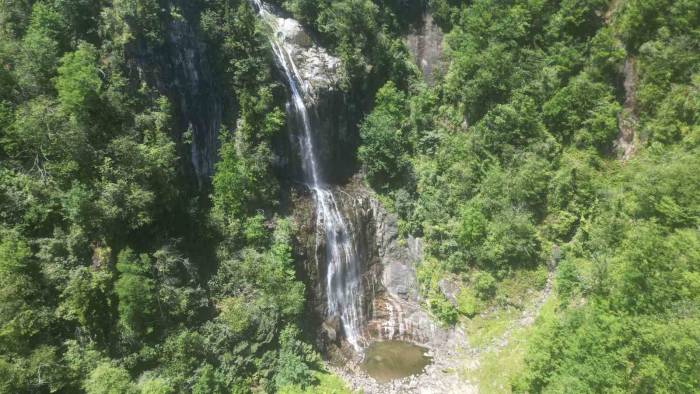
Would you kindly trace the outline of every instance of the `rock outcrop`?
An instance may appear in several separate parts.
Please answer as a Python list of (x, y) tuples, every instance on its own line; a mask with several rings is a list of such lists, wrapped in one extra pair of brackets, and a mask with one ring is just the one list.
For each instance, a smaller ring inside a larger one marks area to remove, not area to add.
[[(416, 238), (403, 239), (398, 235), (397, 216), (385, 210), (371, 192), (365, 189), (358, 178), (354, 178), (350, 183), (334, 191), (346, 220), (350, 223), (361, 266), (363, 288), (364, 324), (362, 335), (365, 344), (375, 340), (405, 340), (433, 349), (442, 347), (446, 343), (464, 337), (461, 332), (441, 326), (423, 307), (415, 269), (422, 259), (421, 240)], [(316, 262), (324, 260), (324, 246), (317, 236), (315, 226), (316, 221), (309, 199), (300, 195), (293, 210), (299, 230), (298, 252), (311, 296), (310, 302), (320, 322), (320, 345), (328, 350), (328, 345), (342, 347), (342, 333), (335, 317), (326, 318), (324, 278), (326, 274), (326, 268)]]
[[(319, 45), (312, 35), (308, 32), (295, 20), (284, 16), (282, 12), (269, 5), (260, 5), (266, 8), (266, 17), (274, 28), (274, 39), (283, 47), (284, 51), (291, 58), (289, 63), (295, 66), (292, 72), (297, 76), (311, 119), (314, 142), (321, 178), (331, 183), (342, 183), (356, 171), (355, 152), (360, 140), (356, 126), (358, 120), (347, 95), (341, 88), (341, 79), (344, 73), (341, 61)], [(286, 158), (281, 164), (283, 172), (288, 176), (295, 179), (301, 179), (302, 172), (299, 144), (299, 119), (293, 119), (293, 111), (287, 111), (290, 116), (288, 123), (290, 129), (287, 137), (279, 141), (276, 146), (279, 156)]]
[(380, 267), (376, 270), (381, 272), (381, 282), (376, 286), (371, 311), (371, 317), (367, 325), (367, 337), (371, 340), (405, 340), (431, 348), (439, 347), (451, 340), (456, 336), (461, 337), (461, 333), (441, 326), (421, 307), (422, 300), (416, 275), (416, 268), (422, 258), (422, 247), (421, 240), (409, 236), (406, 240), (399, 237), (396, 215), (387, 212), (376, 199), (372, 199), (373, 224), (375, 228), (375, 245)]
[(624, 80), (625, 100), (623, 105), (623, 109), (618, 115), (619, 134), (614, 144), (619, 156), (621, 160), (625, 161), (631, 158), (634, 154), (639, 143), (636, 139), (638, 139), (637, 129), (639, 121), (637, 113), (636, 102), (635, 98), (636, 94), (637, 78), (636, 63), (634, 58), (628, 57), (625, 61), (623, 70), (624, 76)]
[(271, 22), (275, 27), (275, 35), (274, 39), (282, 45), (296, 67), (293, 72), (299, 76), (299, 80), (303, 83), (302, 87), (304, 95), (314, 104), (318, 101), (320, 93), (331, 92), (337, 90), (341, 71), (341, 63), (339, 59), (329, 54), (325, 49), (318, 45), (315, 41), (296, 20), (277, 15), (272, 9), (267, 17), (275, 19)]
[[(323, 183), (323, 189), (332, 195), (332, 205), (336, 206), (346, 227), (360, 275), (361, 342), (365, 344), (373, 340), (401, 339), (433, 347), (448, 340), (454, 332), (441, 328), (422, 307), (415, 269), (422, 257), (421, 240), (412, 238), (404, 240), (399, 237), (396, 216), (385, 211), (371, 191), (363, 187), (360, 177), (348, 178), (355, 171), (354, 155), (358, 140), (351, 113), (346, 105), (347, 97), (339, 86), (343, 70), (340, 61), (317, 44), (313, 37), (296, 22), (270, 6), (256, 2), (259, 12), (271, 29), (272, 48), (294, 99), (298, 92), (303, 98), (305, 111), (298, 111), (299, 103), (290, 106), (288, 111), (289, 139), (279, 146), (287, 150), (279, 156), (291, 158), (283, 164), (294, 178), (308, 182), (308, 168), (305, 180), (303, 164), (311, 160)], [(324, 348), (343, 348), (345, 334), (339, 316), (333, 316), (328, 299), (327, 234), (319, 220), (318, 202), (312, 202), (326, 194), (308, 192), (304, 187), (300, 187), (292, 208), (299, 231), (297, 256), (309, 291), (309, 302), (318, 322), (320, 345)], [(313, 158), (299, 156), (309, 148), (303, 146), (302, 130), (309, 130), (313, 141)], [(344, 229), (342, 234), (330, 236), (345, 238)], [(307, 121), (312, 127), (304, 127)]]
[[(293, 210), (298, 229), (299, 261), (310, 292), (310, 302), (316, 315), (322, 320), (321, 332), (325, 339), (337, 345), (342, 345), (342, 332), (336, 316), (328, 316), (327, 309), (326, 280), (328, 267), (324, 266), (326, 248), (323, 229), (316, 227), (317, 220), (310, 195), (300, 195), (295, 202)], [(365, 322), (371, 315), (372, 301), (381, 283), (382, 269), (375, 244), (376, 230), (374, 225), (372, 201), (367, 193), (358, 192), (352, 182), (350, 186), (333, 188), (333, 193), (340, 210), (348, 226), (361, 272), (363, 316)]]
[(425, 13), (420, 24), (406, 37), (406, 44), (413, 59), (416, 64), (422, 72), (424, 79), (429, 85), (433, 84), (437, 76), (444, 71), (444, 64), (442, 54), (442, 49), (443, 34), (440, 27), (435, 24), (430, 13)]
[[(207, 47), (196, 28), (199, 11), (196, 4), (182, 0), (171, 0), (170, 5), (182, 10), (182, 18), (171, 18), (164, 24), (165, 40), (156, 45), (142, 40), (135, 40), (127, 49), (135, 71), (143, 75), (150, 86), (155, 87), (159, 93), (167, 96), (174, 105), (174, 114), (176, 138), (180, 141), (181, 155), (190, 159), (191, 167), (184, 170), (194, 174), (200, 186), (208, 183), (213, 172), (218, 152), (218, 133), (222, 122), (223, 108), (221, 85), (215, 76), (207, 55)], [(185, 143), (184, 133), (191, 134), (191, 144)]]

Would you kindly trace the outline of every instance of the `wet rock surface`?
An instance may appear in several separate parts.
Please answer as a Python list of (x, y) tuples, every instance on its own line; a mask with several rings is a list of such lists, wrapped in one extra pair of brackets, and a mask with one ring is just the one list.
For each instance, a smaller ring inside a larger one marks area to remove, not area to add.
[[(378, 385), (360, 369), (361, 353), (349, 347), (342, 319), (333, 315), (328, 299), (328, 268), (324, 262), (328, 261), (327, 239), (334, 236), (326, 234), (313, 206), (319, 192), (311, 193), (301, 184), (291, 208), (298, 230), (297, 253), (300, 270), (309, 290), (309, 301), (320, 347), (334, 364), (342, 366), (342, 374), (367, 392), (452, 392), (450, 378), (439, 377), (449, 368), (448, 356), (454, 353), (456, 344), (464, 342), (461, 331), (443, 328), (423, 309), (415, 270), (422, 258), (421, 240), (414, 238), (403, 239), (398, 232), (397, 217), (383, 208), (372, 192), (364, 187), (360, 177), (346, 178), (355, 171), (354, 154), (358, 139), (351, 112), (346, 104), (346, 95), (338, 88), (342, 64), (314, 41), (297, 22), (269, 9), (265, 17), (274, 18), (270, 21), (276, 42), (284, 49), (275, 48), (277, 57), (283, 56), (286, 76), (294, 74), (304, 98), (304, 106), (309, 109), (315, 164), (324, 188), (330, 195), (347, 228), (359, 266), (361, 287), (360, 296), (362, 329), (359, 341), (363, 347), (377, 340), (403, 340), (426, 347), (434, 362), (428, 366), (423, 374)], [(288, 151), (280, 156), (289, 157), (285, 165), (292, 179), (305, 179), (299, 126), (305, 119), (293, 119), (306, 114), (288, 110), (289, 140), (282, 144)], [(291, 74), (288, 65), (294, 66)]]
[(375, 243), (381, 271), (381, 280), (373, 298), (371, 319), (367, 322), (367, 336), (369, 340), (405, 340), (433, 349), (451, 341), (461, 342), (463, 335), (459, 330), (449, 329), (442, 326), (423, 308), (415, 269), (422, 259), (422, 244), (420, 239), (409, 237), (405, 240), (399, 236), (397, 216), (386, 211), (376, 199), (372, 199), (372, 211), (376, 235)]
[[(317, 43), (314, 39), (296, 20), (289, 18), (272, 6), (266, 5), (267, 12), (275, 31), (273, 38), (280, 44), (293, 67), (293, 71), (300, 85), (311, 123), (316, 156), (319, 161), (318, 166), (321, 178), (332, 184), (343, 183), (357, 171), (355, 152), (359, 143), (359, 136), (356, 125), (360, 120), (346, 92), (340, 88), (341, 78), (344, 72), (340, 59), (334, 56)], [(281, 159), (279, 165), (286, 178), (303, 179), (303, 171), (302, 165), (303, 158), (299, 157), (300, 145), (299, 124), (301, 120), (294, 118), (299, 115), (292, 112), (290, 103), (288, 110), (288, 122), (289, 132), (275, 143), (275, 149)]]
[(279, 11), (270, 6), (266, 6), (269, 12), (270, 18), (274, 18), (271, 22), (275, 27), (275, 39), (281, 44), (295, 66), (294, 73), (298, 75), (303, 83), (301, 87), (308, 98), (315, 102), (322, 92), (337, 90), (341, 71), (341, 60), (331, 55), (322, 47), (315, 42), (312, 38), (296, 20), (282, 16)]

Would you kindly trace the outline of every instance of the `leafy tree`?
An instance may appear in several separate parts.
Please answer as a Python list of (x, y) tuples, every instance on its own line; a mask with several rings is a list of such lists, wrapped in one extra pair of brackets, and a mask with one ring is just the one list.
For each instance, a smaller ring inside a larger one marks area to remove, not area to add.
[(507, 93), (514, 84), (514, 73), (511, 65), (517, 61), (504, 44), (495, 43), (482, 50), (472, 47), (459, 52), (459, 56), (455, 58), (455, 63), (448, 72), (446, 78), (446, 91), (453, 96), (453, 100), (458, 101), (463, 109), (468, 123), (475, 123), (493, 106), (506, 100)]
[(136, 387), (132, 382), (128, 373), (126, 370), (109, 362), (103, 362), (94, 369), (84, 383), (83, 388), (89, 394), (113, 394), (136, 393)]
[(21, 89), (28, 95), (36, 95), (52, 91), (51, 79), (56, 71), (61, 50), (60, 40), (65, 29), (60, 14), (43, 2), (36, 2), (32, 8), (31, 19), (29, 27), (22, 40), (17, 67), (17, 78)]
[(226, 393), (224, 377), (222, 377), (219, 371), (209, 364), (206, 364), (198, 370), (196, 380), (192, 388), (193, 394), (210, 394), (208, 393), (221, 394)]
[(162, 364), (163, 376), (168, 378), (173, 386), (177, 387), (185, 384), (189, 377), (194, 376), (199, 367), (203, 365), (208, 356), (204, 338), (198, 333), (184, 329), (169, 336), (165, 340), (162, 347), (162, 355), (159, 357)]
[(497, 105), (484, 116), (474, 127), (474, 148), (480, 157), (487, 157), (492, 154), (506, 164), (514, 158), (516, 151), (522, 146), (531, 146), (536, 152), (547, 156), (551, 155), (555, 144), (550, 135), (545, 128), (536, 109), (535, 104), (531, 98), (524, 96), (516, 96), (511, 103)]
[(108, 343), (113, 327), (116, 301), (113, 294), (113, 276), (107, 267), (95, 268), (79, 267), (70, 272), (70, 278), (61, 296), (62, 301), (58, 309), (61, 316), (67, 320), (75, 321), (79, 327), (85, 331), (86, 335), (103, 344)]
[(147, 254), (138, 255), (128, 248), (121, 251), (117, 258), (117, 269), (119, 277), (115, 284), (115, 289), (118, 299), (119, 321), (126, 329), (137, 335), (147, 335), (153, 333), (155, 326), (157, 300), (155, 284), (151, 276), (151, 260)]
[(139, 391), (142, 394), (170, 394), (175, 392), (175, 389), (169, 381), (161, 377), (153, 376), (143, 376), (138, 383)]
[(480, 207), (470, 204), (463, 208), (461, 216), (461, 222), (459, 232), (459, 237), (463, 247), (469, 254), (474, 255), (473, 253), (483, 242), (487, 235), (487, 231), (488, 221), (485, 215), (481, 211)]
[(102, 86), (102, 82), (97, 65), (97, 49), (89, 43), (81, 43), (75, 52), (68, 53), (62, 57), (56, 81), (56, 88), (58, 92), (59, 102), (66, 111), (80, 120), (86, 120), (90, 113), (98, 110), (99, 93)]
[(234, 335), (239, 335), (248, 328), (251, 323), (253, 311), (250, 308), (250, 306), (245, 299), (233, 297), (229, 297), (224, 299), (223, 299), (219, 306), (221, 311), (219, 318), (227, 325)]
[(482, 299), (489, 299), (495, 295), (496, 287), (496, 282), (493, 276), (486, 272), (477, 272), (471, 279), (473, 283), (474, 289), (478, 297)]
[(610, 84), (614, 84), (619, 77), (620, 73), (626, 54), (626, 52), (610, 27), (602, 27), (591, 40), (590, 58), (591, 70), (591, 74), (605, 81)]
[(555, 131), (560, 140), (567, 144), (574, 142), (580, 147), (593, 146), (602, 149), (609, 147), (612, 139), (618, 134), (617, 115), (621, 109), (620, 105), (615, 101), (609, 87), (602, 83), (593, 82), (588, 75), (584, 73), (572, 79), (569, 85), (560, 90), (548, 101), (543, 106), (543, 113), (549, 129)]
[(482, 309), (482, 305), (478, 297), (474, 295), (474, 292), (467, 288), (462, 288), (457, 296), (456, 303), (457, 301), (457, 309), (461, 314), (470, 318), (475, 316)]
[(478, 264), (487, 269), (494, 269), (502, 272), (513, 267), (531, 266), (536, 263), (542, 248), (535, 228), (529, 216), (523, 212), (513, 211), (507, 211), (495, 217), (489, 224), (486, 239), (483, 245)]
[(278, 361), (279, 368), (275, 376), (275, 386), (281, 388), (291, 385), (301, 386), (302, 388), (313, 381), (313, 377), (311, 367), (319, 361), (318, 355), (312, 349), (310, 345), (304, 343), (298, 339), (300, 334), (299, 329), (291, 325), (287, 325), (282, 331), (280, 335), (280, 353)]
[(407, 159), (408, 147), (406, 146), (405, 115), (406, 104), (404, 96), (396, 87), (393, 82), (389, 82), (377, 92), (375, 108), (360, 126), (360, 133), (363, 145), (359, 148), (358, 157), (362, 162), (369, 181), (376, 188), (383, 189), (404, 179), (410, 165)]
[(5, 357), (15, 354), (25, 354), (29, 353), (40, 336), (52, 322), (49, 309), (41, 305), (41, 296), (40, 291), (33, 277), (35, 270), (33, 266), (32, 255), (26, 240), (14, 230), (0, 229), (0, 277), (2, 297), (0, 297), (0, 315), (2, 319), (2, 328), (0, 332), (0, 350)]
[(115, 14), (119, 20), (123, 20), (128, 25), (129, 33), (136, 39), (140, 39), (144, 42), (150, 45), (155, 46), (159, 45), (163, 39), (163, 31), (161, 22), (162, 14), (165, 10), (156, 0), (116, 0), (113, 5)]
[(6, 153), (19, 162), (28, 166), (34, 166), (44, 176), (51, 176), (62, 179), (78, 174), (81, 162), (89, 158), (87, 151), (88, 142), (83, 130), (71, 127), (55, 101), (44, 97), (40, 97), (26, 102), (17, 109), (15, 120), (6, 130), (5, 134), (2, 138)]

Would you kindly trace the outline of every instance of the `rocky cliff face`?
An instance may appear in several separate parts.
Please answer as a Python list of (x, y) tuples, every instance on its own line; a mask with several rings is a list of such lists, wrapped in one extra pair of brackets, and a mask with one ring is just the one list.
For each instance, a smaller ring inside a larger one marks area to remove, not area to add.
[(618, 120), (619, 134), (614, 144), (619, 156), (621, 160), (625, 161), (630, 159), (635, 153), (638, 145), (638, 141), (634, 141), (639, 138), (636, 131), (639, 123), (635, 98), (636, 94), (637, 79), (638, 79), (635, 60), (633, 57), (628, 57), (625, 61), (623, 70), (624, 80), (625, 100), (623, 106), (623, 110), (618, 115)]
[[(182, 18), (172, 18), (164, 25), (165, 33), (165, 41), (155, 46), (151, 43), (137, 40), (128, 49), (136, 71), (144, 76), (147, 82), (165, 96), (169, 97), (174, 106), (177, 138), (181, 141), (181, 155), (190, 159), (191, 166), (185, 170), (194, 174), (200, 186), (206, 184), (213, 173), (218, 151), (218, 133), (221, 125), (223, 110), (222, 92), (207, 57), (207, 48), (195, 28), (200, 13), (196, 5), (184, 0), (170, 0), (171, 5), (182, 10)], [(183, 137), (187, 134), (191, 135), (191, 143), (187, 144)]]
[[(396, 215), (387, 212), (369, 190), (365, 189), (358, 178), (354, 178), (349, 184), (335, 189), (335, 193), (354, 234), (362, 271), (364, 316), (363, 338), (365, 343), (375, 340), (406, 340), (430, 347), (437, 347), (461, 334), (442, 327), (423, 308), (416, 275), (416, 267), (422, 259), (421, 239), (412, 238), (405, 239), (399, 238)], [(313, 203), (303, 196), (299, 197), (293, 210), (299, 231), (298, 253), (310, 292), (310, 301), (320, 322), (320, 344), (325, 347), (342, 345), (342, 333), (337, 319), (326, 319), (324, 279), (326, 274), (325, 267), (318, 265), (317, 261), (323, 261), (324, 244), (317, 241)]]
[(442, 48), (443, 34), (441, 30), (433, 21), (431, 13), (425, 13), (422, 18), (421, 22), (406, 38), (405, 42), (414, 61), (421, 71), (426, 82), (431, 86), (434, 82), (436, 77), (442, 73), (444, 69), (442, 53)]
[[(386, 212), (371, 192), (364, 187), (359, 176), (348, 178), (355, 170), (354, 157), (358, 139), (345, 93), (339, 89), (339, 79), (343, 69), (340, 61), (316, 44), (315, 40), (295, 21), (285, 17), (271, 7), (256, 2), (261, 9), (260, 13), (273, 32), (273, 48), (285, 80), (292, 75), (297, 83), (288, 83), (290, 89), (302, 96), (310, 118), (310, 127), (303, 127), (307, 112), (297, 110), (290, 104), (287, 112), (289, 129), (288, 140), (277, 144), (281, 151), (280, 157), (290, 158), (282, 165), (298, 180), (304, 179), (302, 163), (308, 164), (310, 158), (302, 159), (302, 129), (311, 131), (317, 169), (324, 188), (330, 192), (346, 225), (356, 262), (359, 266), (361, 289), (361, 342), (365, 344), (373, 340), (398, 339), (407, 340), (430, 346), (446, 340), (451, 333), (441, 328), (422, 308), (415, 269), (422, 257), (420, 240), (411, 238), (404, 242), (398, 235), (396, 216)], [(318, 323), (320, 345), (330, 351), (345, 347), (343, 326), (339, 317), (329, 313), (327, 281), (327, 232), (316, 216), (319, 212), (313, 199), (321, 198), (319, 193), (311, 193), (303, 186), (299, 186), (291, 208), (298, 228), (298, 261), (309, 291), (309, 303)]]
[(440, 346), (453, 338), (462, 334), (441, 326), (421, 307), (422, 300), (416, 275), (416, 268), (423, 256), (421, 239), (410, 237), (403, 239), (398, 236), (397, 216), (386, 211), (376, 199), (371, 199), (373, 223), (375, 230), (374, 246), (379, 260), (380, 283), (376, 286), (366, 333), (369, 339), (394, 340), (406, 340), (432, 348)]
[[(302, 88), (306, 99), (305, 103), (310, 112), (315, 147), (322, 179), (332, 183), (341, 183), (355, 172), (355, 153), (360, 139), (355, 125), (358, 121), (346, 93), (340, 89), (340, 78), (343, 72), (342, 64), (338, 58), (331, 55), (310, 36), (296, 20), (284, 17), (278, 12), (274, 14), (277, 33), (275, 38), (282, 45), (296, 67), (293, 71), (304, 82)], [(298, 156), (299, 152), (299, 119), (288, 119), (289, 132), (288, 136), (276, 144), (276, 149), (285, 160), (281, 163), (285, 173), (295, 179), (302, 179), (301, 160)], [(292, 111), (287, 111), (290, 116), (294, 116)]]
[[(331, 345), (342, 346), (343, 331), (337, 316), (328, 316), (326, 286), (327, 268), (324, 263), (326, 259), (326, 248), (323, 228), (316, 228), (317, 220), (311, 194), (301, 193), (295, 201), (293, 212), (299, 230), (297, 255), (310, 292), (309, 299), (313, 311), (320, 323), (320, 344), (324, 347)], [(373, 199), (359, 188), (358, 178), (345, 186), (331, 189), (348, 228), (360, 267), (362, 288), (363, 321), (367, 321), (371, 318), (374, 297), (381, 285), (382, 268), (375, 242), (377, 236), (373, 215)]]

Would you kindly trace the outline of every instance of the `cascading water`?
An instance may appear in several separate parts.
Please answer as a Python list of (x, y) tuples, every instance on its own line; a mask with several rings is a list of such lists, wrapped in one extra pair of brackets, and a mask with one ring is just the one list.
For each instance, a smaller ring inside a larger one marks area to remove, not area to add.
[(333, 192), (324, 181), (318, 166), (312, 135), (311, 122), (305, 100), (311, 100), (310, 85), (300, 74), (294, 60), (285, 46), (279, 18), (271, 12), (267, 6), (259, 0), (252, 0), (262, 20), (274, 31), (270, 41), (277, 63), (284, 73), (291, 92), (291, 103), (301, 130), (299, 141), (305, 183), (314, 194), (317, 223), (316, 250), (321, 242), (318, 229), (323, 229), (323, 239), (325, 245), (326, 283), (327, 304), (329, 316), (339, 316), (346, 338), (356, 351), (360, 351), (363, 295), (361, 284), (360, 262), (357, 256), (355, 240), (343, 216)]

